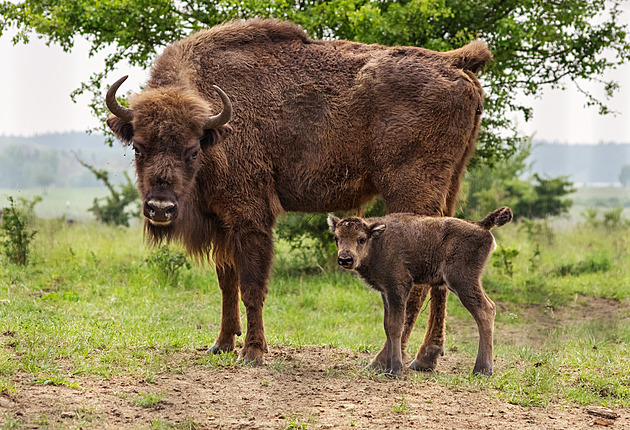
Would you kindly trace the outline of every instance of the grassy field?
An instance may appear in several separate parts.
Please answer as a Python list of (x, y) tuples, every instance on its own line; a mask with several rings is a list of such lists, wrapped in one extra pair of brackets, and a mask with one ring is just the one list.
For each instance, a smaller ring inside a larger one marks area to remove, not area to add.
[(35, 195), (44, 198), (35, 208), (38, 216), (44, 218), (56, 218), (64, 216), (68, 219), (86, 221), (94, 219), (93, 215), (88, 212), (88, 208), (92, 206), (94, 198), (101, 198), (109, 194), (106, 187), (83, 188), (44, 187), (46, 188), (38, 188), (18, 190), (0, 188), (0, 207), (4, 207), (8, 204), (6, 199), (9, 195), (17, 199), (21, 198), (32, 199)]
[[(68, 226), (60, 220), (39, 220), (31, 263), (26, 268), (0, 261), (0, 396), (18, 396), (31, 385), (79, 388), (84, 377), (111, 380), (122, 377), (150, 383), (159, 375), (185, 372), (195, 368), (239, 368), (235, 355), (206, 356), (202, 352), (213, 343), (220, 323), (220, 293), (212, 267), (183, 267), (176, 282), (165, 282), (146, 258), (155, 253), (144, 246), (141, 228), (113, 228), (89, 222)], [(484, 273), (484, 287), (498, 306), (495, 334), (495, 375), (489, 378), (470, 375), (477, 349), (477, 331), (473, 320), (454, 295), (449, 296), (445, 366), (430, 374), (410, 372), (404, 377), (406, 385), (429, 381), (450, 390), (479, 393), (520, 406), (540, 408), (571, 405), (599, 405), (616, 408), (630, 407), (630, 230), (626, 221), (614, 228), (573, 222), (561, 229), (551, 229), (548, 223), (510, 224), (494, 231), (499, 245)], [(351, 351), (360, 370), (381, 347), (384, 339), (380, 296), (366, 287), (356, 276), (333, 268), (304, 268), (302, 256), (290, 253), (288, 245), (279, 242), (264, 313), (266, 334), (271, 348), (317, 346)], [(423, 309), (407, 350), (414, 355), (422, 341), (428, 310)], [(269, 369), (286, 370), (286, 362), (271, 360)], [(149, 398), (144, 393), (132, 401), (160, 402), (161, 397)], [(5, 415), (6, 427), (20, 420), (12, 415)], [(368, 371), (359, 371), (359, 377), (372, 378)], [(329, 377), (340, 377), (333, 370)]]

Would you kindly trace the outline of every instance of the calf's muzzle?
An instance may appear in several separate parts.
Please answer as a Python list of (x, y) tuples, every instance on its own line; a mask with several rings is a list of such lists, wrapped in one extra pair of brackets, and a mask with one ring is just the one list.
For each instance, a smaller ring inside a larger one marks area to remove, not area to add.
[(353, 267), (354, 261), (353, 257), (350, 255), (344, 255), (340, 254), (339, 256), (338, 254), (338, 260), (337, 260), (339, 265), (347, 269), (351, 269)]

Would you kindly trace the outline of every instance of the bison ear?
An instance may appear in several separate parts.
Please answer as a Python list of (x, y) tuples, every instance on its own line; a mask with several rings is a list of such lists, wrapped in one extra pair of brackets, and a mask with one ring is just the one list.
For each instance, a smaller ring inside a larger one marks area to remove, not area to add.
[(225, 125), (218, 128), (205, 130), (203, 135), (200, 140), (200, 144), (203, 151), (204, 150), (217, 144), (227, 136), (232, 133), (232, 129), (229, 125)]
[(376, 223), (369, 226), (370, 234), (371, 237), (375, 238), (379, 236), (386, 230), (386, 225), (381, 223)]
[(106, 123), (108, 126), (120, 141), (127, 145), (131, 143), (134, 135), (134, 132), (132, 124), (128, 122), (126, 122), (114, 115), (112, 115), (107, 119)]
[(329, 214), (327, 220), (330, 232), (334, 233), (336, 226), (340, 220), (340, 219), (332, 214)]

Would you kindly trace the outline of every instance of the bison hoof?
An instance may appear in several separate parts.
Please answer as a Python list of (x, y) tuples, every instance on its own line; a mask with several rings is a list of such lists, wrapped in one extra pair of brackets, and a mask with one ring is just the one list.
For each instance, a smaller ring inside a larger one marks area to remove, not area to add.
[(392, 379), (398, 379), (402, 378), (403, 374), (402, 369), (396, 370), (390, 369), (385, 372), (385, 376)]
[(244, 348), (239, 359), (242, 362), (246, 364), (251, 364), (257, 366), (264, 365), (264, 352), (262, 349), (249, 347), (251, 348)]
[(493, 370), (492, 366), (478, 366), (476, 364), (473, 370), (473, 374), (476, 375), (492, 376), (493, 372)]
[(206, 354), (218, 354), (231, 351), (233, 349), (226, 348), (216, 344), (213, 344), (206, 352)]
[(379, 361), (375, 359), (370, 363), (369, 368), (375, 371), (379, 372), (383, 371), (386, 367), (386, 365), (380, 361)]

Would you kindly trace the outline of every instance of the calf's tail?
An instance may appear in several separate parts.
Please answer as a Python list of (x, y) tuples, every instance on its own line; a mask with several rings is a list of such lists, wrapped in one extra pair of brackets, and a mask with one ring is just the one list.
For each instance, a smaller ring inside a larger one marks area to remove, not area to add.
[(477, 222), (477, 224), (486, 229), (489, 230), (495, 226), (499, 227), (510, 222), (512, 220), (513, 216), (512, 210), (508, 207), (503, 207), (496, 210), (487, 215), (482, 221)]

